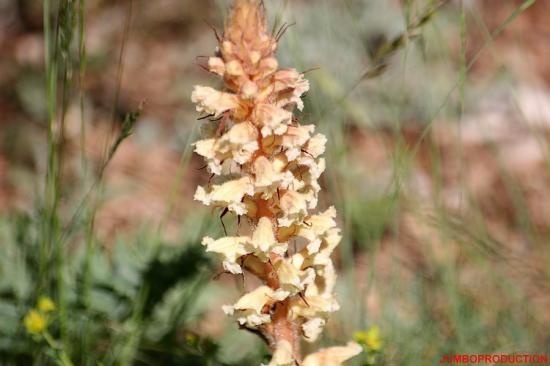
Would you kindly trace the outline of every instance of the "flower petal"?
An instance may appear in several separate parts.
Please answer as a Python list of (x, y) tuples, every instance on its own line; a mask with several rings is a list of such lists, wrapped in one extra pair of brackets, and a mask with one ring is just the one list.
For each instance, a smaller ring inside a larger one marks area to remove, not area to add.
[(304, 366), (340, 366), (346, 361), (362, 352), (362, 347), (358, 344), (354, 342), (350, 342), (345, 346), (331, 347), (322, 349), (319, 351), (309, 355), (305, 358), (302, 364)]
[(288, 341), (284, 340), (277, 341), (276, 347), (270, 362), (267, 366), (294, 366), (295, 362), (294, 358), (292, 354), (292, 346)]
[(302, 324), (303, 335), (305, 340), (310, 343), (315, 342), (322, 331), (326, 323), (325, 319), (317, 317), (318, 318), (313, 318)]
[(254, 327), (271, 321), (270, 315), (262, 312), (265, 305), (271, 304), (278, 299), (277, 298), (273, 290), (267, 286), (261, 286), (243, 296), (232, 306), (225, 305), (223, 309), (226, 314), (232, 315), (236, 315), (238, 322), (242, 325), (246, 324), (247, 326)]
[(222, 92), (210, 87), (200, 86), (196, 86), (192, 94), (192, 102), (197, 104), (196, 108), (197, 112), (211, 114), (215, 117), (219, 116), (226, 111), (237, 108), (239, 105), (238, 97), (233, 94)]
[(244, 244), (249, 241), (249, 237), (225, 237), (215, 240), (209, 237), (204, 237), (202, 243), (206, 247), (206, 252), (214, 252), (219, 254), (223, 257), (224, 261), (223, 260), (224, 269), (232, 273), (237, 274), (243, 273), (240, 266), (237, 262), (237, 259), (244, 255), (249, 253), (246, 249)]
[(242, 201), (245, 195), (253, 195), (254, 191), (254, 188), (249, 178), (245, 176), (239, 179), (228, 181), (220, 185), (214, 185), (207, 191), (201, 186), (198, 187), (196, 192), (194, 198), (208, 206), (213, 204), (214, 205), (225, 206), (231, 211), (239, 215), (242, 215), (246, 214), (246, 206)]

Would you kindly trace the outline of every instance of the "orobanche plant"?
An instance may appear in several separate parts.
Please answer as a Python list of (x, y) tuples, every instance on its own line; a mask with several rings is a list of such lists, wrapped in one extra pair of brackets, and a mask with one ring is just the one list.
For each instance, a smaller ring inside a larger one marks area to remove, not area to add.
[(309, 82), (296, 69), (280, 69), (275, 54), (277, 43), (284, 30), (275, 35), (268, 33), (263, 4), (258, 0), (236, 0), (222, 36), (218, 36), (219, 46), (215, 56), (208, 59), (207, 70), (223, 78), (224, 90), (218, 90), (205, 86), (196, 86), (191, 96), (199, 111), (212, 119), (217, 126), (208, 138), (196, 142), (194, 151), (205, 158), (212, 178), (208, 185), (197, 189), (195, 199), (207, 205), (221, 208), (223, 213), (232, 212), (239, 216), (239, 234), (216, 239), (205, 237), (203, 243), (208, 251), (218, 253), (222, 258), (224, 271), (237, 275), (247, 271), (261, 280), (261, 285), (243, 296), (235, 303), (223, 307), (224, 313), (235, 317), (241, 327), (260, 335), (268, 344), (274, 355), (269, 365), (337, 366), (361, 352), (361, 347), (353, 341), (342, 347), (325, 348), (302, 359), (300, 341), (313, 342), (317, 340), (326, 322), (327, 315), (340, 309), (333, 292), (336, 278), (335, 270), (330, 256), (341, 239), (335, 220), (336, 212), (333, 207), (319, 214), (310, 213), (317, 205), (320, 188), (318, 180), (325, 168), (325, 161), (321, 156), (325, 151), (326, 136), (314, 133), (315, 125), (300, 125), (292, 112), (294, 108), (303, 109), (302, 95), (309, 89)]

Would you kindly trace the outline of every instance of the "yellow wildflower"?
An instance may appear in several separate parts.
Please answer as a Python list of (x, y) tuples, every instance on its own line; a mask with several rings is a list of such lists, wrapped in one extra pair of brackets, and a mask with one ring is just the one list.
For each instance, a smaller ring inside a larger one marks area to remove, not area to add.
[(23, 320), (24, 325), (28, 333), (34, 334), (38, 334), (42, 332), (46, 329), (47, 325), (47, 321), (45, 317), (41, 313), (34, 309), (32, 309), (26, 315)]
[(56, 310), (56, 307), (54, 303), (49, 297), (43, 296), (41, 297), (40, 297), (37, 303), (37, 308), (42, 312), (46, 313), (51, 312)]
[(354, 334), (354, 338), (358, 343), (362, 344), (372, 351), (378, 351), (383, 347), (383, 342), (380, 335), (380, 330), (376, 325), (365, 331), (359, 331)]
[(191, 346), (195, 346), (196, 345), (198, 341), (198, 337), (194, 334), (189, 332), (185, 336), (185, 340), (187, 344)]

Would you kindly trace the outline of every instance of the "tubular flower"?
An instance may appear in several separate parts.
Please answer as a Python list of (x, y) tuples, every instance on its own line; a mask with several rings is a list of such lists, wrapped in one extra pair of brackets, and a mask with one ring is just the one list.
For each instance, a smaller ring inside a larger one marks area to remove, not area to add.
[[(341, 237), (335, 221), (336, 212), (333, 207), (317, 215), (309, 211), (316, 209), (320, 188), (318, 180), (325, 169), (325, 160), (320, 156), (325, 152), (326, 137), (315, 132), (315, 125), (300, 125), (293, 116), (293, 109), (303, 109), (302, 95), (309, 90), (309, 82), (296, 69), (280, 69), (274, 54), (283, 29), (275, 36), (268, 32), (261, 0), (236, 0), (222, 36), (218, 36), (219, 45), (215, 57), (209, 58), (206, 67), (210, 72), (223, 78), (224, 91), (197, 85), (192, 94), (192, 100), (204, 117), (210, 117), (215, 127), (210, 135), (194, 144), (195, 152), (203, 157), (212, 176), (210, 184), (196, 188), (195, 199), (207, 205), (216, 207), (244, 218), (250, 223), (248, 232), (216, 239), (205, 237), (203, 241), (207, 251), (216, 253), (221, 257), (225, 272), (240, 274), (245, 270), (257, 276), (264, 284), (240, 298), (235, 304), (222, 306), (225, 313), (236, 318), (240, 326), (261, 334), (268, 342), (273, 354), (270, 366), (294, 365), (301, 362), (300, 339), (310, 342), (316, 341), (326, 323), (329, 314), (340, 309), (333, 292), (336, 278), (331, 256)], [(302, 364), (308, 366), (337, 366), (359, 353), (362, 347), (352, 342), (346, 346), (327, 348), (305, 357)]]

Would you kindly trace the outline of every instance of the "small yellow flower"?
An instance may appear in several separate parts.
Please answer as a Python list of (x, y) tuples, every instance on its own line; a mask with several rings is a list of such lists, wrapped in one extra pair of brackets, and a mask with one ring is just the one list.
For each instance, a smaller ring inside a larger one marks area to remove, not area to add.
[(376, 325), (365, 331), (361, 331), (355, 332), (354, 337), (355, 341), (365, 346), (372, 351), (378, 351), (382, 348), (383, 344), (380, 334), (380, 330)]
[(51, 312), (56, 310), (56, 307), (54, 303), (49, 297), (43, 296), (41, 297), (40, 297), (37, 303), (37, 308), (42, 312), (46, 313)]
[(191, 333), (187, 333), (185, 336), (185, 340), (188, 345), (193, 346), (197, 344), (198, 338), (195, 334)]
[(364, 331), (356, 331), (353, 336), (354, 340), (357, 342), (361, 344), (365, 344), (366, 342), (366, 332)]
[(36, 310), (32, 308), (27, 314), (24, 318), (23, 322), (26, 329), (28, 333), (34, 334), (38, 334), (44, 331), (47, 325), (47, 321), (45, 317)]

